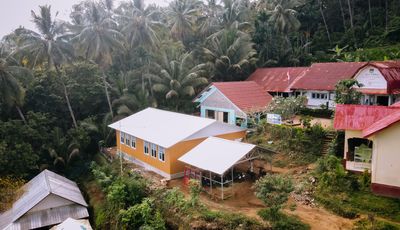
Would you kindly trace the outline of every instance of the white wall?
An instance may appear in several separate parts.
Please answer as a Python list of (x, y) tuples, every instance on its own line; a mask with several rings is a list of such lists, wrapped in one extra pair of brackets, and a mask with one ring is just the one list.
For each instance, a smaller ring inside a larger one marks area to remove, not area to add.
[[(335, 103), (334, 101), (335, 95), (333, 91), (306, 91), (302, 93), (307, 97), (308, 101), (307, 106), (310, 108), (319, 108), (322, 106), (320, 105), (325, 105), (328, 103), (329, 108), (333, 108), (335, 107)], [(312, 94), (315, 93), (324, 93), (328, 95), (327, 99), (320, 99), (312, 98)]]
[(69, 205), (74, 203), (74, 202), (53, 194), (50, 194), (40, 202), (31, 209), (28, 213), (37, 211), (46, 210), (52, 208), (64, 206)]
[(374, 144), (373, 156), (372, 163), (372, 183), (374, 183), (400, 187), (400, 143), (399, 139), (400, 135), (400, 121), (398, 123), (387, 128), (373, 136)]
[(386, 80), (377, 68), (369, 66), (367, 66), (358, 72), (355, 77), (356, 80), (363, 85), (361, 88), (370, 89), (387, 89), (387, 82)]

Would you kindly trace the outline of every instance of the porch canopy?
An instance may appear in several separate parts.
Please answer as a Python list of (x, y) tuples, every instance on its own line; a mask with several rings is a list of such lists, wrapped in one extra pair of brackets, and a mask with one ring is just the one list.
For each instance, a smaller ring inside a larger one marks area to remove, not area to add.
[(255, 145), (241, 142), (237, 141), (233, 141), (215, 137), (209, 137), (201, 143), (181, 157), (178, 160), (194, 167), (221, 175), (222, 175), (240, 161), (256, 147)]
[[(201, 170), (200, 174), (194, 173), (194, 178), (202, 181), (208, 181), (209, 187), (209, 195), (214, 196), (212, 184), (219, 184), (214, 188), (218, 188), (220, 185), (221, 192), (221, 199), (227, 198), (229, 196), (224, 195), (224, 186), (231, 184), (231, 191), (233, 195), (232, 187), (234, 178), (233, 167), (238, 164), (243, 162), (250, 161), (257, 158), (254, 153), (255, 145), (244, 143), (237, 141), (228, 140), (215, 137), (209, 137), (201, 143), (181, 157), (178, 160), (191, 166), (196, 170)], [(193, 177), (192, 168), (185, 170), (184, 178), (189, 177)], [(217, 178), (213, 177), (213, 174), (218, 174)], [(230, 175), (226, 172), (230, 169)], [(204, 171), (208, 171), (208, 173), (204, 173)], [(214, 189), (214, 193), (218, 190)], [(226, 175), (229, 178), (225, 178)]]

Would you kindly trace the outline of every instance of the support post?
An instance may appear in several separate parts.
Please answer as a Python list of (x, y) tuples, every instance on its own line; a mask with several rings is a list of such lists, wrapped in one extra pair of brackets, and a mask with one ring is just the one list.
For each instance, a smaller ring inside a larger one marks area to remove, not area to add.
[(221, 196), (222, 200), (224, 200), (224, 196), (223, 185), (223, 173), (221, 176)]
[(210, 193), (212, 196), (212, 175), (210, 170), (209, 174), (210, 178), (209, 177), (210, 183)]
[(233, 185), (234, 181), (233, 168), (235, 167), (232, 167), (231, 170), (231, 183), (232, 189), (231, 187), (232, 192), (232, 196), (234, 196), (234, 189)]

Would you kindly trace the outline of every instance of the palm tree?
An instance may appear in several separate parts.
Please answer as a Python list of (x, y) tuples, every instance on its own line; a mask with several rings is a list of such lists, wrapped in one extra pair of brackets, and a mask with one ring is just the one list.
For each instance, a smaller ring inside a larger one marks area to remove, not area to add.
[(0, 97), (2, 102), (6, 105), (10, 107), (15, 107), (17, 110), (19, 115), (24, 123), (26, 124), (26, 120), (21, 108), (24, 102), (25, 92), (18, 79), (20, 79), (27, 75), (31, 77), (31, 73), (28, 69), (19, 66), (15, 64), (16, 63), (9, 60), (14, 60), (10, 57), (4, 57), (3, 54), (4, 54), (0, 48)]
[(199, 31), (202, 36), (203, 34), (203, 37), (207, 37), (221, 29), (221, 16), (223, 12), (223, 7), (217, 3), (217, 0), (208, 0), (205, 2), (207, 3), (202, 5), (202, 9), (200, 10), (204, 13), (199, 17), (198, 21), (199, 23)]
[(254, 46), (249, 35), (236, 29), (225, 29), (217, 36), (212, 36), (206, 41), (206, 45), (203, 49), (203, 53), (207, 60), (211, 62), (213, 67), (213, 72), (212, 77), (214, 81), (225, 81), (238, 80), (246, 75), (247, 70), (253, 66), (254, 66), (257, 60), (256, 56), (257, 54), (253, 46)]
[[(52, 18), (51, 11), (51, 6), (46, 5), (44, 6), (39, 6), (40, 10), (40, 14), (38, 15), (33, 11), (31, 12), (34, 23), (39, 32), (39, 33), (29, 30), (24, 30), (19, 36), (23, 45), (18, 51), (22, 51), (25, 55), (29, 55), (30, 64), (34, 67), (41, 63), (47, 63), (47, 69), (55, 68), (57, 74), (61, 79), (62, 73), (60, 69), (62, 64), (71, 60), (74, 55), (73, 48), (68, 41), (64, 33), (64, 24), (58, 22)], [(77, 127), (77, 123), (69, 98), (67, 89), (64, 81), (60, 79), (63, 89), (64, 96), (75, 128)]]
[(162, 24), (154, 19), (155, 15), (159, 14), (158, 10), (151, 7), (144, 8), (144, 0), (134, 0), (132, 6), (130, 6), (131, 10), (127, 15), (120, 15), (123, 25), (122, 32), (126, 35), (128, 42), (132, 48), (138, 46), (142, 46), (148, 49), (156, 48), (159, 42), (159, 40), (156, 29), (162, 25)]
[(53, 165), (56, 169), (60, 171), (65, 169), (68, 165), (80, 155), (80, 147), (79, 142), (75, 140), (69, 141), (68, 140), (60, 128), (56, 127), (52, 132), (52, 137), (54, 142), (52, 146), (48, 148), (49, 155), (54, 159), (53, 164)]
[(102, 72), (102, 78), (105, 92), (111, 116), (113, 116), (112, 106), (108, 88), (109, 88), (109, 84), (107, 81), (106, 71), (112, 63), (112, 58), (113, 52), (123, 48), (123, 43), (124, 37), (117, 29), (117, 24), (115, 20), (108, 16), (104, 10), (104, 9), (94, 3), (91, 3), (85, 13), (85, 22), (81, 26), (82, 28), (77, 35), (73, 38), (76, 42), (80, 51), (82, 52), (86, 59), (95, 61), (98, 65)]
[(293, 8), (297, 6), (301, 3), (299, 1), (281, 0), (280, 1), (276, 0), (274, 1), (273, 2), (273, 10), (269, 10), (268, 13), (270, 16), (270, 20), (269, 18), (270, 23), (274, 26), (277, 31), (283, 34), (288, 34), (289, 32), (296, 31), (300, 28), (300, 22), (297, 18), (296, 16), (297, 12)]
[(177, 112), (185, 102), (190, 101), (188, 99), (194, 96), (198, 87), (203, 86), (209, 82), (205, 77), (207, 64), (200, 64), (198, 65), (194, 64), (192, 53), (186, 53), (174, 56), (168, 55), (169, 50), (162, 52), (157, 64), (155, 65), (157, 70), (150, 74), (149, 75), (155, 82), (153, 86), (154, 91), (162, 96), (168, 105), (169, 103)]
[(194, 23), (199, 13), (201, 2), (197, 0), (175, 0), (170, 3), (166, 11), (168, 18), (168, 22), (171, 29), (171, 33), (172, 37), (183, 42), (186, 46), (188, 42), (188, 38), (193, 34)]

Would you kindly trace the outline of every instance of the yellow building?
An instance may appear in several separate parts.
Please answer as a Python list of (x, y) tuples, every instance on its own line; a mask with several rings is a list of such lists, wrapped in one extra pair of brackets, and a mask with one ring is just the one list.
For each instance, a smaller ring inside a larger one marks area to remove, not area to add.
[(342, 105), (337, 105), (335, 115), (335, 128), (341, 130), (345, 130), (345, 143), (344, 160), (346, 169), (350, 171), (361, 172), (368, 170), (371, 174), (371, 188), (374, 193), (387, 196), (396, 197), (400, 197), (400, 129), (400, 108), (398, 103), (388, 107), (382, 106)]
[(151, 170), (168, 179), (178, 178), (183, 176), (184, 164), (177, 159), (208, 138), (213, 136), (231, 140), (243, 139), (246, 134), (246, 130), (236, 126), (223, 123), (212, 119), (204, 118), (172, 112), (152, 108), (148, 108), (108, 126), (116, 130), (117, 146), (118, 151), (123, 155), (124, 159), (140, 165), (149, 170)]

